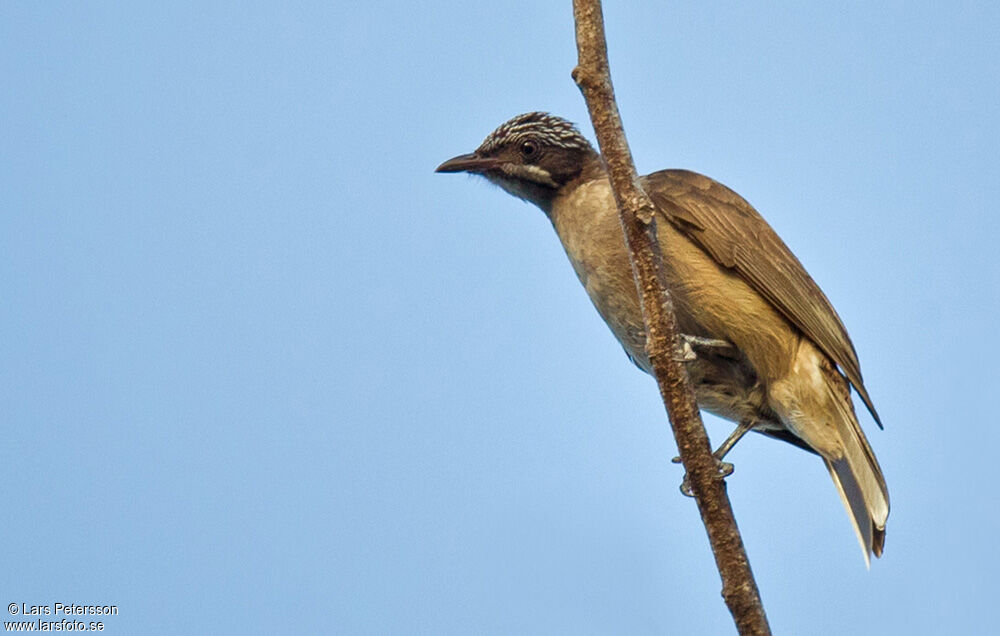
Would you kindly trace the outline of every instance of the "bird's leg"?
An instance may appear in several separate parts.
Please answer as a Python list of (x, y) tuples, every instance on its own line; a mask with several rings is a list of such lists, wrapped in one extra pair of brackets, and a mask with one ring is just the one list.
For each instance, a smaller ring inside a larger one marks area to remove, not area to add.
[[(743, 436), (755, 426), (753, 420), (745, 420), (740, 423), (723, 443), (713, 454), (717, 460), (721, 461)], [(733, 471), (730, 468), (730, 473)]]
[(707, 350), (714, 350), (719, 353), (724, 353), (732, 355), (735, 351), (735, 347), (728, 341), (686, 334), (679, 334), (679, 343), (675, 355), (675, 359), (681, 362), (690, 362), (698, 358), (696, 349)]
[[(754, 422), (750, 420), (746, 420), (741, 422), (713, 454), (713, 456), (719, 464), (719, 471), (723, 478), (728, 476), (733, 473), (734, 469), (733, 464), (721, 461), (743, 436), (754, 427)], [(686, 472), (680, 488), (683, 494), (690, 497), (693, 496), (688, 475)], [(673, 457), (672, 463), (681, 463), (680, 457)]]

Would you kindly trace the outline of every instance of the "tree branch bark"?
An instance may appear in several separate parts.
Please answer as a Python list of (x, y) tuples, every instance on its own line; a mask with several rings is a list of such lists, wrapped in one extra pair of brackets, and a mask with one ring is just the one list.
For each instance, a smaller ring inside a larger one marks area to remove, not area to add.
[(722, 581), (722, 594), (741, 635), (770, 635), (770, 629), (718, 465), (711, 448), (686, 371), (676, 352), (680, 349), (672, 302), (666, 287), (656, 229), (655, 208), (640, 186), (615, 100), (610, 74), (600, 0), (573, 0), (579, 63), (572, 74), (586, 101), (602, 154), (608, 168), (630, 257), (646, 327), (646, 349), (670, 420), (681, 458), (706, 529)]

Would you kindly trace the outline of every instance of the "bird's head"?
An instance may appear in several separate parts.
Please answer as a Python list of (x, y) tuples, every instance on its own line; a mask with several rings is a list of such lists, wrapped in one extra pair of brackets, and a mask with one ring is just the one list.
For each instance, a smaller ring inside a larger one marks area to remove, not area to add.
[(578, 176), (588, 165), (599, 161), (599, 155), (573, 124), (561, 118), (541, 112), (531, 112), (514, 117), (494, 130), (472, 154), (458, 155), (437, 167), (436, 172), (465, 172), (482, 175), (511, 194), (533, 203), (548, 211), (554, 198), (561, 188)]

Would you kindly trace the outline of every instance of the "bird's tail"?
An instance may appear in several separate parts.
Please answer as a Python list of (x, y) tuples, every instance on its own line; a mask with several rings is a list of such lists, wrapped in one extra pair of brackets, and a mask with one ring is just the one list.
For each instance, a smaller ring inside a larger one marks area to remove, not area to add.
[(889, 498), (882, 471), (864, 434), (860, 427), (848, 397), (838, 395), (839, 391), (831, 385), (832, 401), (838, 405), (833, 411), (836, 421), (835, 425), (842, 443), (843, 452), (831, 457), (824, 453), (824, 460), (845, 507), (852, 521), (865, 558), (866, 566), (870, 566), (870, 555), (881, 556), (884, 545), (886, 523), (889, 512)]

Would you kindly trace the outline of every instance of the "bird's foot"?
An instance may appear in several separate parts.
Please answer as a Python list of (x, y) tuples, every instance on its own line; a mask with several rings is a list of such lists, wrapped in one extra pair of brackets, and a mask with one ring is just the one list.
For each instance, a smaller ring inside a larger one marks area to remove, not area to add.
[[(734, 465), (730, 463), (722, 461), (727, 454), (746, 433), (753, 429), (755, 422), (751, 420), (740, 421), (737, 427), (729, 436), (718, 449), (712, 453), (713, 457), (716, 461), (719, 473), (723, 479), (734, 473)], [(688, 497), (693, 496), (690, 485), (689, 477), (686, 472), (683, 481), (680, 487), (681, 492)], [(681, 464), (681, 457), (674, 457), (671, 461), (676, 464)]]
[(697, 350), (703, 350), (714, 349), (724, 353), (729, 350), (733, 350), (736, 348), (728, 341), (686, 334), (680, 334), (678, 347), (675, 352), (675, 360), (682, 362), (690, 362), (696, 360), (698, 355)]
[[(728, 462), (724, 462), (716, 458), (719, 475), (724, 479), (734, 472), (734, 465)], [(680, 490), (683, 495), (690, 497), (694, 496), (691, 487), (689, 476), (686, 472), (680, 486)], [(674, 457), (671, 461), (676, 464), (680, 464), (681, 461), (680, 457)]]

